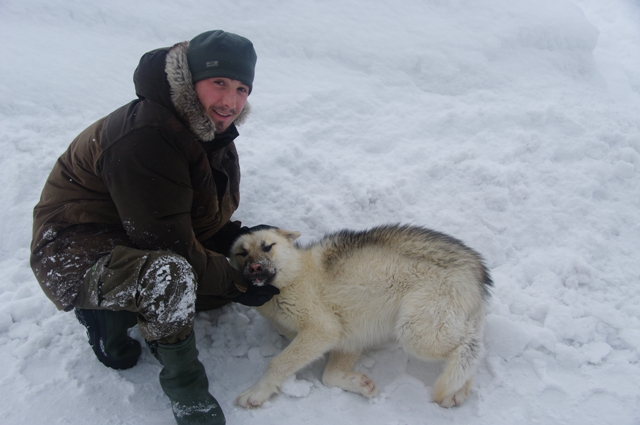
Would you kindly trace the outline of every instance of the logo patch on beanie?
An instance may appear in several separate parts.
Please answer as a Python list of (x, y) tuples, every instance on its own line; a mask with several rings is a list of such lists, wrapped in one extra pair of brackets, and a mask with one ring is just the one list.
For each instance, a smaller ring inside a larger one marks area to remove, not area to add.
[(214, 61), (209, 61), (205, 64), (207, 68), (214, 67), (215, 67), (219, 66), (219, 62), (216, 60)]

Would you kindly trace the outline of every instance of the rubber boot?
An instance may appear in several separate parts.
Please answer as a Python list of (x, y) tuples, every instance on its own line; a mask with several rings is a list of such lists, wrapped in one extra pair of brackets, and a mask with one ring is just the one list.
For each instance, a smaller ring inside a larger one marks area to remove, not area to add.
[(90, 345), (99, 361), (108, 367), (121, 370), (135, 366), (141, 353), (140, 343), (127, 335), (127, 330), (137, 323), (137, 314), (129, 311), (96, 310), (82, 309), (75, 309), (75, 314), (80, 323), (86, 327)]
[(208, 391), (209, 384), (203, 364), (198, 359), (198, 352), (193, 331), (186, 340), (173, 344), (154, 344), (154, 354), (164, 367), (159, 375), (160, 383), (163, 390), (170, 400), (174, 416), (178, 425), (224, 425), (226, 421), (223, 413), (217, 401)]

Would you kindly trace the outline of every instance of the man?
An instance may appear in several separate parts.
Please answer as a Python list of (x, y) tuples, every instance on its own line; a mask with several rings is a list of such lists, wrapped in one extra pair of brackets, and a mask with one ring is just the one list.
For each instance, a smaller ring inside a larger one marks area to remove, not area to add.
[(240, 171), (234, 140), (238, 135), (236, 125), (245, 119), (250, 107), (246, 102), (252, 88), (257, 57), (251, 42), (244, 37), (218, 30), (206, 32), (187, 42), (145, 53), (133, 77), (138, 98), (85, 129), (58, 160), (45, 184), (40, 201), (35, 208), (31, 266), (46, 295), (63, 311), (73, 310), (86, 329), (96, 357), (105, 365), (119, 370), (134, 367), (142, 350), (138, 342), (127, 336), (127, 329), (138, 323), (142, 334), (163, 367), (159, 382), (170, 400), (177, 424), (225, 424), (224, 414), (208, 389), (208, 380), (196, 348), (193, 327), (195, 311), (219, 307), (231, 301), (260, 306), (279, 291), (271, 286), (259, 288), (244, 282), (242, 274), (229, 266), (226, 256), (233, 240), (246, 229), (229, 220), (239, 204)]

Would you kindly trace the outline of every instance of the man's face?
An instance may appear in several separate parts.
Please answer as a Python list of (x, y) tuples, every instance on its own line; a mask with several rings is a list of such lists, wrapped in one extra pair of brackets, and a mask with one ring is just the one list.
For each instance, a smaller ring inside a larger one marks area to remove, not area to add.
[(228, 128), (241, 113), (247, 100), (249, 93), (249, 87), (238, 80), (220, 77), (204, 79), (195, 83), (195, 90), (200, 102), (210, 118), (214, 121), (216, 128), (216, 133), (224, 133)]

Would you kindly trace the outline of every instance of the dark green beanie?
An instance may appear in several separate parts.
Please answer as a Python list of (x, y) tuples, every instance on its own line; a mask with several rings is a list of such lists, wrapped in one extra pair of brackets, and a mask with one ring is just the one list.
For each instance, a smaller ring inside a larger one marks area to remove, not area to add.
[(206, 78), (219, 77), (231, 78), (240, 81), (248, 86), (251, 92), (257, 56), (250, 40), (238, 35), (220, 30), (213, 30), (201, 34), (193, 38), (189, 43), (187, 54), (188, 63), (192, 76), (193, 84)]

